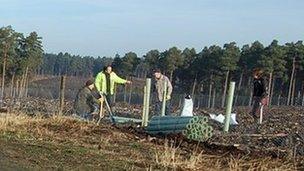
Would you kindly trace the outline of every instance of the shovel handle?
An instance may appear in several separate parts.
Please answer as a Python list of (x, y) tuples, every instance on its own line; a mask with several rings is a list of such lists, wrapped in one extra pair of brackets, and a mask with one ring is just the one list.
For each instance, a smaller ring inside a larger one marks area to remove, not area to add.
[(100, 104), (99, 117), (97, 124), (98, 126), (100, 122), (103, 117), (103, 107), (104, 99), (103, 95), (101, 101), (100, 99)]

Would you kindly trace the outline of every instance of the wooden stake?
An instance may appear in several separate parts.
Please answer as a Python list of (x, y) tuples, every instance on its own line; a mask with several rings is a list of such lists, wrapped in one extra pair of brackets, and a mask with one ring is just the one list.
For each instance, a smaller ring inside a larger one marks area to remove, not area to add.
[(103, 108), (104, 98), (106, 97), (102, 97), (102, 100), (100, 102), (100, 107), (99, 114), (99, 118), (97, 124), (98, 126), (101, 120), (102, 120), (104, 116), (103, 112)]
[(65, 86), (66, 76), (61, 76), (60, 89), (60, 93), (59, 98), (60, 96), (59, 111), (59, 115), (60, 115), (64, 114), (61, 112), (63, 112), (64, 104), (64, 94)]
[[(273, 77), (273, 73), (271, 72), (269, 76), (268, 90), (269, 103), (270, 102), (271, 102), (272, 93), (271, 88), (272, 90), (271, 86), (272, 88)], [(271, 105), (270, 103), (269, 106)]]

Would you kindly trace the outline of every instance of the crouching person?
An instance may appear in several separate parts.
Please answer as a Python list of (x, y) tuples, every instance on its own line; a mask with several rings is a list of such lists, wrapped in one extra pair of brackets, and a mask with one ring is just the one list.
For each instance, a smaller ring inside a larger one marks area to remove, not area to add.
[(93, 80), (88, 80), (83, 88), (80, 89), (76, 97), (74, 104), (74, 109), (77, 115), (78, 116), (86, 120), (93, 120), (93, 116), (99, 114), (99, 108), (102, 100), (103, 100), (99, 93), (97, 91), (95, 87), (94, 82)]

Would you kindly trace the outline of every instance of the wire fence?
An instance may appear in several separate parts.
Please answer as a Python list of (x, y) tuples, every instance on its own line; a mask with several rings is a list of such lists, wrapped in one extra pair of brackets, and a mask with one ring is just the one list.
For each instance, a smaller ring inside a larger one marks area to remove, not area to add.
[[(196, 95), (192, 97), (193, 103), (195, 108), (221, 108), (223, 95), (208, 96), (210, 95), (199, 94), (201, 95)], [(59, 86), (54, 88), (36, 87), (32, 87), (28, 89), (28, 97), (40, 98), (52, 100), (59, 100), (59, 93), (60, 91)], [(143, 92), (136, 92), (132, 93), (128, 92), (123, 92), (124, 88), (122, 86), (122, 90), (114, 94), (112, 101), (120, 103), (126, 103), (132, 105), (132, 104), (137, 105), (141, 105), (143, 102)], [(249, 96), (238, 96), (236, 100), (234, 97), (234, 106), (252, 106), (252, 98)], [(81, 86), (78, 88), (69, 88), (65, 89), (65, 100), (70, 101), (74, 101), (78, 92)], [(171, 105), (175, 107), (180, 107), (186, 94), (172, 94)], [(287, 104), (287, 97), (273, 96), (271, 103), (272, 106), (283, 106)], [(303, 101), (303, 97), (299, 96), (294, 98), (294, 106), (304, 106)], [(152, 91), (151, 98), (151, 102), (154, 102), (156, 98), (156, 93)]]

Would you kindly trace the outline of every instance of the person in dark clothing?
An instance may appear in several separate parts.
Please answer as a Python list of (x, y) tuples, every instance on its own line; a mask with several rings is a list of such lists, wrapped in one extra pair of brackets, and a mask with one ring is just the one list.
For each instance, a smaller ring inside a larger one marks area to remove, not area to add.
[(80, 89), (76, 97), (74, 104), (74, 109), (77, 115), (87, 120), (92, 120), (94, 114), (98, 114), (99, 109), (98, 109), (102, 100), (102, 98), (95, 88), (94, 81), (92, 80), (88, 80), (83, 88)]
[(253, 81), (253, 105), (251, 113), (250, 113), (255, 120), (258, 119), (257, 113), (262, 105), (267, 105), (267, 96), (268, 98), (267, 89), (267, 84), (266, 80), (263, 76), (263, 71), (259, 69), (255, 69), (253, 73), (254, 80)]

